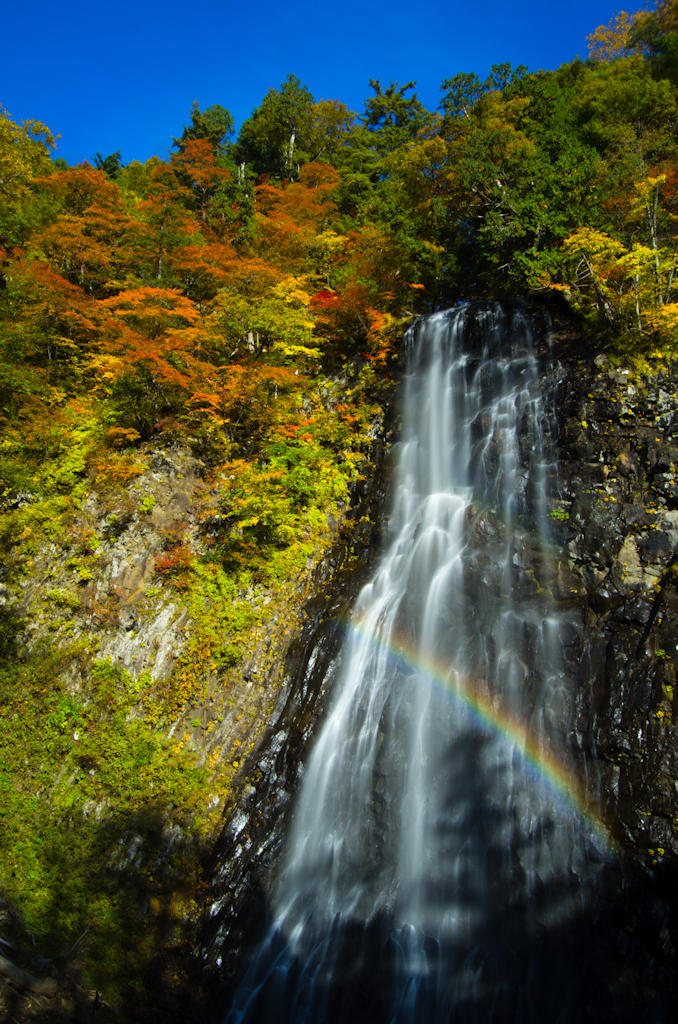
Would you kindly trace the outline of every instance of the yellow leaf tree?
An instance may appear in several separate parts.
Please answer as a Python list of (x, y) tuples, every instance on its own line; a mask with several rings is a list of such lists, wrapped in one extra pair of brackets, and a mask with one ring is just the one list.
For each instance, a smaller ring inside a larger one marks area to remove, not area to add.
[(0, 105), (0, 233), (7, 234), (15, 244), (23, 245), (26, 231), (30, 218), (29, 213), (33, 194), (30, 183), (36, 176), (50, 172), (52, 166), (50, 152), (56, 145), (56, 138), (42, 122), (31, 119), (18, 124), (12, 121), (8, 112)]

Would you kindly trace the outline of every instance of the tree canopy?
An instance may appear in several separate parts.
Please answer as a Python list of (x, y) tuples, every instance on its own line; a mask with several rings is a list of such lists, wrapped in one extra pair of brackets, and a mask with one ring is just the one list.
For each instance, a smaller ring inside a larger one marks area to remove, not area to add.
[[(620, 13), (589, 36), (590, 57), (544, 73), (497, 63), (484, 81), (472, 71), (456, 71), (442, 81), (440, 108), (429, 112), (417, 97), (416, 83), (372, 80), (362, 113), (353, 112), (339, 99), (316, 99), (294, 73), (269, 91), (234, 136), (234, 119), (225, 106), (194, 103), (169, 157), (124, 165), (120, 150), (73, 168), (52, 156), (57, 141), (40, 121), (17, 122), (0, 110), (0, 378), (6, 417), (37, 395), (66, 403), (83, 391), (97, 397), (106, 424), (143, 440), (169, 419), (216, 459), (252, 450), (253, 419), (247, 415), (249, 438), (234, 426), (243, 416), (229, 413), (233, 379), (254, 394), (273, 369), (292, 368), (298, 383), (358, 357), (386, 375), (399, 327), (407, 318), (466, 298), (539, 290), (557, 291), (594, 323), (633, 335), (639, 347), (674, 346), (678, 314), (674, 282), (678, 250), (676, 0), (662, 0), (653, 12)], [(213, 414), (221, 408), (219, 432)]]

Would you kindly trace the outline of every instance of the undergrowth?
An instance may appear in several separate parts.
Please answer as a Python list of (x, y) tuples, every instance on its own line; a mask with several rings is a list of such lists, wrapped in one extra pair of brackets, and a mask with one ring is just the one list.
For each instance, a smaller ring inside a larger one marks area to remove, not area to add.
[[(146, 721), (133, 715), (144, 684), (111, 662), (90, 662), (91, 654), (82, 644), (79, 649), (40, 648), (24, 663), (9, 663), (0, 668), (3, 699), (0, 721), (0, 881), (4, 895), (19, 904), (27, 924), (49, 956), (61, 955), (87, 930), (91, 983), (104, 992), (134, 976), (143, 930), (139, 928), (139, 908), (152, 899), (164, 906), (167, 932), (180, 921), (195, 882), (200, 841), (207, 827), (203, 807), (208, 774), (187, 745), (166, 742)], [(64, 668), (81, 663), (82, 676), (75, 686), (59, 681)]]

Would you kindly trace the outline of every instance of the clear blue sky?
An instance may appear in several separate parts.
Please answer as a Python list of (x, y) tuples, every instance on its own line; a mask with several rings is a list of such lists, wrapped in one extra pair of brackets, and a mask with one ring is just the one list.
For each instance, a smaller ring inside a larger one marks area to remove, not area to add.
[(0, 70), (0, 102), (14, 119), (39, 118), (61, 137), (57, 154), (72, 164), (121, 149), (123, 162), (166, 155), (172, 136), (179, 135), (195, 99), (203, 109), (217, 102), (231, 111), (238, 127), (272, 87), (277, 87), (290, 72), (297, 75), (317, 99), (340, 99), (359, 113), (370, 93), (369, 78), (380, 79), (383, 86), (416, 80), (419, 98), (431, 110), (438, 106), (441, 80), (462, 71), (474, 71), (484, 78), (493, 63), (526, 64), (530, 70), (549, 69), (587, 53), (586, 36), (621, 8), (611, 0), (512, 0), (372, 0), (345, 0), (341, 5), (315, 0), (288, 1), (204, 0), (153, 2), (146, 0), (13, 0), (3, 10)]

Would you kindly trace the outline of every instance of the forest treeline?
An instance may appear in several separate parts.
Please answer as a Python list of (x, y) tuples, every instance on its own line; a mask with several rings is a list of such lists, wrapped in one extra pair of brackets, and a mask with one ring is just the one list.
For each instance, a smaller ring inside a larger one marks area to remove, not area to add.
[(471, 72), (445, 79), (438, 111), (426, 111), (410, 84), (372, 82), (362, 115), (337, 100), (316, 100), (293, 74), (267, 94), (233, 139), (233, 117), (218, 104), (202, 111), (196, 102), (169, 158), (122, 164), (120, 152), (72, 168), (53, 156), (54, 137), (40, 122), (14, 123), (5, 111), (0, 119), (0, 237), (2, 270), (0, 312), (0, 407), (10, 419), (28, 398), (59, 405), (74, 393), (99, 399), (111, 438), (134, 443), (173, 419), (226, 454), (252, 446), (252, 417), (243, 407), (261, 404), (260, 392), (358, 352), (379, 366), (387, 360), (403, 318), (469, 298), (546, 288), (561, 290), (576, 308), (612, 327), (669, 345), (678, 325), (675, 278), (678, 239), (677, 112), (678, 65), (676, 0), (663, 0), (656, 12), (618, 16), (590, 37), (592, 57), (543, 73), (497, 64), (484, 82)]

